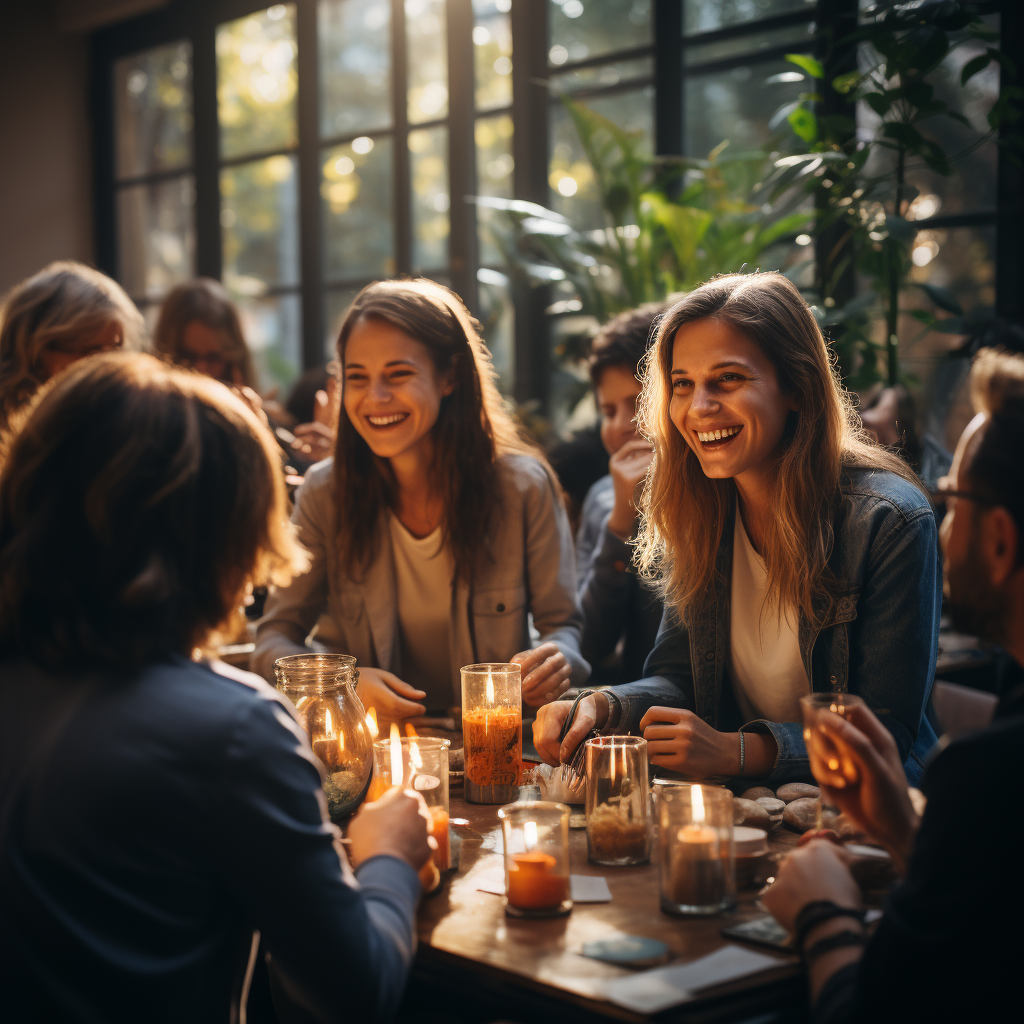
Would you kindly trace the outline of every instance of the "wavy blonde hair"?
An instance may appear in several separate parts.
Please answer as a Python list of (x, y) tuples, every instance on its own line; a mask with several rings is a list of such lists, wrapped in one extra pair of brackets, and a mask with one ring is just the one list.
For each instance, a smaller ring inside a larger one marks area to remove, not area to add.
[(657, 586), (668, 605), (682, 617), (690, 606), (698, 606), (713, 594), (716, 560), (725, 521), (736, 497), (733, 480), (706, 478), (697, 457), (670, 419), (671, 375), (675, 334), (684, 325), (712, 319), (728, 324), (755, 342), (772, 362), (782, 393), (798, 400), (798, 412), (791, 414), (771, 468), (775, 515), (767, 520), (763, 550), (769, 591), (777, 600), (777, 607), (792, 606), (814, 621), (813, 597), (830, 594), (835, 584), (827, 567), (833, 544), (833, 519), (841, 497), (840, 486), (843, 469), (859, 467), (889, 470), (920, 487), (917, 477), (901, 459), (869, 439), (840, 380), (819, 327), (796, 287), (780, 273), (718, 276), (687, 295), (666, 313), (646, 362), (638, 415), (639, 430), (652, 441), (656, 454), (641, 497), (641, 523), (636, 556), (642, 575)]
[(146, 332), (142, 316), (119, 284), (102, 273), (79, 262), (66, 260), (52, 263), (14, 287), (7, 295), (0, 310), (0, 430), (4, 430), (11, 414), (29, 400), (46, 379), (40, 357), (49, 346), (69, 338), (98, 331), (112, 322), (120, 323), (123, 346), (128, 349), (140, 349)]

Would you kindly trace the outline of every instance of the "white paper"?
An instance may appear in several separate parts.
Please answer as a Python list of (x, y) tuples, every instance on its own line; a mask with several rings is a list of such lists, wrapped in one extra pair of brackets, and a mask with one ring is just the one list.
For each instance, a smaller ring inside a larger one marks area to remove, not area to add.
[(658, 968), (609, 982), (605, 989), (605, 995), (611, 1001), (630, 1010), (642, 1013), (656, 1013), (688, 1000), (696, 991), (780, 966), (782, 961), (766, 955), (734, 945), (727, 945), (713, 953), (681, 965)]
[[(606, 879), (599, 876), (590, 876), (570, 875), (570, 892), (573, 902), (587, 903), (610, 902), (612, 897)], [(474, 880), (478, 890), (499, 895), (505, 895), (504, 872), (503, 865), (499, 864), (480, 871)]]

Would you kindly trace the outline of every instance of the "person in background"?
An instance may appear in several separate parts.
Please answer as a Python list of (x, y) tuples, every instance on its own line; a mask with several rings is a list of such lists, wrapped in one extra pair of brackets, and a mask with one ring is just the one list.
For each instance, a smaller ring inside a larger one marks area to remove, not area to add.
[(653, 337), (657, 321), (668, 307), (663, 303), (651, 303), (618, 315), (602, 328), (593, 341), (589, 368), (600, 419), (601, 440), (610, 457), (609, 473), (591, 487), (584, 502), (576, 546), (578, 588), (584, 618), (581, 651), (594, 668), (593, 682), (623, 683), (643, 677), (643, 666), (655, 642), (663, 610), (657, 591), (641, 580), (633, 566), (631, 545), (637, 523), (636, 495), (653, 460), (653, 446), (636, 429), (636, 408), (641, 389), (641, 365)]
[(640, 429), (654, 444), (655, 454), (642, 497), (639, 560), (642, 571), (658, 578), (667, 610), (641, 680), (586, 696), (563, 743), (557, 740), (570, 705), (562, 701), (542, 709), (534, 725), (535, 747), (550, 764), (567, 758), (591, 728), (644, 732), (652, 764), (697, 776), (753, 777), (774, 783), (810, 777), (799, 698), (813, 690), (855, 692), (877, 711), (896, 741), (909, 778), (916, 783), (936, 738), (927, 714), (936, 658), (941, 596), (934, 515), (911, 470), (898, 457), (866, 439), (834, 371), (823, 336), (798, 289), (780, 273), (721, 276), (692, 291), (664, 315), (646, 370), (640, 406)]
[[(536, 707), (589, 676), (589, 666), (579, 653), (580, 610), (576, 594), (572, 541), (555, 478), (539, 449), (521, 437), (498, 392), (489, 355), (462, 301), (446, 288), (426, 280), (377, 282), (360, 291), (342, 325), (336, 346), (343, 388), (335, 457), (314, 467), (297, 493), (293, 520), (312, 559), (311, 571), (272, 593), (258, 629), (253, 665), (268, 680), (278, 657), (303, 652), (313, 626), (317, 644), (356, 656), (360, 667), (359, 696), (387, 722), (459, 706), (461, 665), (516, 660), (522, 667), (523, 701)], [(527, 621), (530, 616), (541, 642), (534, 648)]]
[(10, 1022), (127, 1020), (213, 1022), (242, 1019), (257, 929), (269, 954), (274, 1000), (315, 1022), (388, 1019), (400, 999), (414, 949), (414, 914), (421, 890), (416, 871), (430, 856), (425, 806), (418, 794), (397, 791), (360, 810), (347, 831), (354, 874), (325, 811), (321, 769), (290, 704), (258, 677), (203, 659), (253, 583), (285, 580), (308, 563), (289, 523), (273, 439), (251, 411), (222, 385), (141, 354), (116, 353), (81, 362), (46, 388), (11, 441), (0, 474), (0, 948), (5, 962), (0, 1017)]
[(302, 453), (315, 462), (332, 455), (336, 439), (340, 391), (337, 378), (337, 363), (332, 360), (330, 364), (305, 371), (296, 381), (285, 405), (284, 410), (290, 418), (288, 425), (300, 443)]
[(576, 431), (568, 438), (546, 443), (546, 454), (560, 484), (572, 533), (577, 535), (581, 522), (583, 504), (590, 489), (597, 481), (607, 474), (609, 458), (600, 436), (600, 426), (595, 424)]
[(226, 289), (217, 281), (209, 278), (199, 278), (178, 286), (169, 293), (162, 304), (154, 335), (155, 351), (176, 365), (193, 369), (231, 387), (247, 388), (259, 396), (260, 387), (250, 351), (245, 340), (238, 311)]
[(7, 295), (0, 310), (0, 432), (4, 431), (12, 414), (28, 402), (42, 384), (76, 361), (90, 355), (124, 347), (139, 348), (146, 333), (143, 318), (122, 288), (110, 278), (96, 270), (75, 261), (56, 261), (14, 287)]
[[(808, 971), (814, 1020), (826, 1024), (866, 1020), (1008, 1020), (1018, 1012), (1021, 943), (1015, 931), (1024, 914), (1024, 891), (1016, 875), (1024, 838), (1024, 818), (1007, 810), (1007, 781), (1017, 779), (1024, 742), (1024, 685), (1002, 694), (992, 726), (952, 742), (930, 763), (922, 786), (928, 802), (922, 818), (911, 805), (895, 742), (873, 714), (854, 707), (849, 723), (838, 716), (824, 716), (822, 723), (847, 769), (839, 772), (815, 760), (815, 774), (826, 796), (890, 853), (903, 880), (890, 897), (876, 932), (868, 939), (862, 925), (862, 899), (841, 846), (818, 839), (789, 855), (762, 900), (774, 916), (799, 938)], [(961, 436), (948, 477), (940, 481), (935, 497), (947, 507), (940, 533), (945, 563), (947, 605), (956, 627), (1002, 645), (1019, 666), (1024, 666), (1024, 358), (984, 349), (975, 359), (970, 379), (977, 414)]]

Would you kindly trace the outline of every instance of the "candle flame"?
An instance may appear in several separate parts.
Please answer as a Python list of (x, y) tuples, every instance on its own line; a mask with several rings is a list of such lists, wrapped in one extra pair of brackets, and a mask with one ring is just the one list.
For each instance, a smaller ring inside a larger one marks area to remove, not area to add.
[(345, 736), (343, 731), (339, 735), (339, 752), (344, 752), (345, 748)]
[(414, 727), (411, 723), (407, 722), (404, 724), (404, 728), (406, 736), (410, 738), (416, 738), (418, 734)]
[(414, 740), (410, 745), (410, 752), (409, 757), (412, 767), (417, 770), (422, 769), (423, 763), (419, 748), (417, 743)]
[(526, 851), (530, 851), (536, 847), (538, 839), (537, 832), (537, 825), (535, 821), (526, 821), (523, 828), (524, 836), (524, 842)]
[(332, 738), (334, 734), (333, 723), (330, 709), (328, 707), (325, 712), (326, 738)]
[(610, 781), (612, 785), (614, 785), (616, 774), (616, 748), (613, 740), (611, 744), (611, 760)]
[(376, 739), (379, 734), (379, 730), (375, 708), (370, 707), (367, 712), (365, 718), (365, 723), (372, 740)]
[(705, 808), (702, 787), (694, 784), (691, 788), (691, 801), (692, 819), (695, 824), (702, 824), (705, 820)]
[(489, 706), (493, 705), (495, 701), (495, 694), (493, 678), (491, 672), (488, 672), (486, 684), (486, 700)]
[(391, 780), (393, 786), (402, 786), (404, 779), (404, 771), (401, 739), (397, 724), (392, 722), (390, 734), (390, 758)]

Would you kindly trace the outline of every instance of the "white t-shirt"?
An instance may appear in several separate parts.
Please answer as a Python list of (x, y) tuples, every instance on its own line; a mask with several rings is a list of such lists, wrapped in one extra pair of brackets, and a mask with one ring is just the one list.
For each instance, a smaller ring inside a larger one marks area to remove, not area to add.
[(429, 711), (446, 709), (459, 703), (452, 681), (450, 642), (453, 561), (447, 548), (442, 546), (440, 527), (423, 539), (414, 537), (392, 514), (389, 519), (396, 574), (397, 608), (403, 677), (407, 683), (427, 692), (423, 702)]
[(729, 668), (738, 705), (745, 721), (760, 719), (777, 722), (798, 722), (802, 720), (799, 698), (811, 691), (799, 647), (797, 610), (788, 606), (779, 616), (774, 600), (768, 600), (765, 562), (752, 546), (737, 506), (733, 542)]

